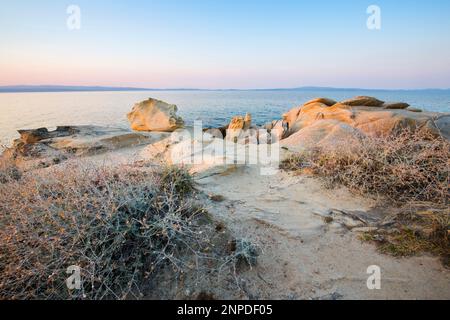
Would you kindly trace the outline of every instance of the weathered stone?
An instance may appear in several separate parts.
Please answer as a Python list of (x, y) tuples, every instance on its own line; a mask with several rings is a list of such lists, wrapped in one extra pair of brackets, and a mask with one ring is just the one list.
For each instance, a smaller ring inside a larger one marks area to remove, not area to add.
[(140, 131), (148, 131), (171, 132), (184, 126), (184, 122), (181, 117), (176, 115), (177, 110), (177, 106), (175, 105), (168, 104), (162, 101), (151, 98), (136, 104), (135, 104), (132, 110), (127, 116), (133, 130)]
[(336, 104), (338, 102), (336, 101), (331, 99), (325, 98), (317, 98), (312, 100), (311, 100), (305, 103), (304, 106), (306, 106), (313, 103), (320, 103), (324, 104), (328, 106), (332, 106)]
[(386, 103), (385, 103), (381, 106), (385, 109), (407, 109), (410, 105), (408, 103), (396, 102), (388, 102)]
[[(321, 103), (312, 103), (306, 106), (294, 108), (283, 116), (289, 124), (289, 130), (288, 137), (318, 122), (328, 120), (333, 120), (354, 128), (363, 134), (368, 135), (387, 135), (397, 133), (403, 129), (409, 129), (413, 130), (424, 127), (430, 121), (434, 123), (438, 114), (434, 113), (414, 113), (406, 110), (398, 109), (388, 109), (359, 106), (353, 107), (339, 102), (331, 107)], [(441, 119), (442, 126), (446, 131), (445, 119)], [(320, 129), (325, 131), (325, 128)]]
[(33, 129), (19, 130), (18, 131), (21, 136), (21, 141), (26, 144), (33, 144), (43, 140), (59, 137), (63, 137), (72, 135), (78, 132), (77, 128), (73, 126), (58, 126), (55, 131), (50, 131), (46, 128)]
[(341, 104), (347, 105), (350, 106), (360, 106), (377, 107), (381, 107), (384, 103), (384, 102), (373, 97), (363, 96), (359, 96), (341, 102)]

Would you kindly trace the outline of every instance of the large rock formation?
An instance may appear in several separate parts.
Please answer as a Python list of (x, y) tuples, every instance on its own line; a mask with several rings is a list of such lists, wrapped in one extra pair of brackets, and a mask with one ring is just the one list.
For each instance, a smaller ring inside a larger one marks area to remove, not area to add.
[(172, 132), (184, 125), (182, 118), (176, 115), (177, 110), (177, 106), (175, 105), (168, 104), (162, 101), (151, 98), (136, 104), (135, 104), (132, 110), (127, 116), (133, 130), (140, 131), (149, 131)]
[(420, 129), (426, 130), (436, 136), (441, 135), (450, 140), (450, 114), (442, 114), (430, 112), (423, 112), (419, 113), (410, 111), (407, 103), (385, 103), (375, 98), (369, 97), (358, 97), (329, 106), (323, 103), (327, 99), (316, 99), (318, 102), (309, 102), (305, 105), (294, 108), (282, 116), (289, 123), (289, 138), (285, 139), (283, 143), (293, 146), (299, 143), (308, 144), (327, 142), (334, 143), (338, 140), (349, 140), (355, 135), (373, 135), (384, 136), (396, 133), (406, 128), (413, 130)]

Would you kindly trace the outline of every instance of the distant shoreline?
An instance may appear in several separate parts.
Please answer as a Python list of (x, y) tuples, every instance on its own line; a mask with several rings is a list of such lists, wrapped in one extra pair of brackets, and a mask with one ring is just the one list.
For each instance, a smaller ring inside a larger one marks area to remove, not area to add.
[(426, 89), (378, 89), (356, 88), (345, 88), (323, 87), (308, 87), (286, 88), (279, 88), (231, 89), (212, 89), (190, 88), (145, 88), (123, 87), (84, 86), (55, 86), (51, 85), (37, 86), (17, 85), (19, 86), (0, 86), (0, 93), (37, 93), (41, 92), (45, 93), (56, 92), (109, 92), (152, 91), (199, 91), (212, 92), (223, 91), (227, 92), (234, 91), (240, 92), (253, 91), (357, 91), (380, 92), (398, 91), (413, 92), (443, 92), (450, 91), (450, 88), (446, 89), (438, 89), (434, 88)]

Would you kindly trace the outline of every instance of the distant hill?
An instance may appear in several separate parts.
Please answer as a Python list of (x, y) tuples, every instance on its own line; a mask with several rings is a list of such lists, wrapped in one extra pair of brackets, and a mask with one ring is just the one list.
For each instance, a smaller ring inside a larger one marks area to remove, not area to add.
[(0, 86), (0, 93), (11, 93), (34, 92), (91, 92), (114, 91), (375, 91), (439, 91), (437, 92), (446, 91), (450, 91), (450, 89), (406, 89), (402, 90), (376, 89), (350, 88), (317, 87), (278, 88), (256, 89), (209, 89), (187, 88), (162, 88), (158, 89), (154, 88), (119, 87), (88, 86), (69, 86), (47, 85), (16, 85), (14, 86)]
[(0, 86), (0, 92), (69, 92), (92, 91), (139, 91), (150, 90), (143, 88), (121, 87), (112, 87), (90, 86), (67, 86), (45, 85), (34, 86), (22, 85), (16, 86)]

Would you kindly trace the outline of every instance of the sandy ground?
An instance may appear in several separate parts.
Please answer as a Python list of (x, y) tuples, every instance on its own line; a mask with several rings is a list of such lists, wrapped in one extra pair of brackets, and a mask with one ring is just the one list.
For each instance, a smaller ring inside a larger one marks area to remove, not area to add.
[[(350, 231), (337, 221), (327, 225), (323, 218), (324, 213), (331, 209), (366, 211), (370, 211), (374, 205), (374, 201), (353, 195), (344, 189), (333, 190), (325, 189), (316, 178), (304, 176), (294, 176), (283, 171), (273, 176), (261, 176), (256, 168), (242, 167), (197, 180), (201, 190), (207, 194), (224, 196), (225, 200), (221, 202), (208, 201), (207, 207), (218, 218), (224, 221), (233, 234), (239, 238), (244, 238), (258, 245), (262, 251), (259, 257), (257, 266), (240, 274), (244, 298), (259, 299), (450, 299), (450, 272), (443, 267), (438, 258), (427, 256), (400, 259), (377, 253), (374, 245), (361, 242), (355, 232)], [(372, 265), (378, 265), (381, 270), (381, 290), (369, 290), (367, 286), (367, 268)]]

